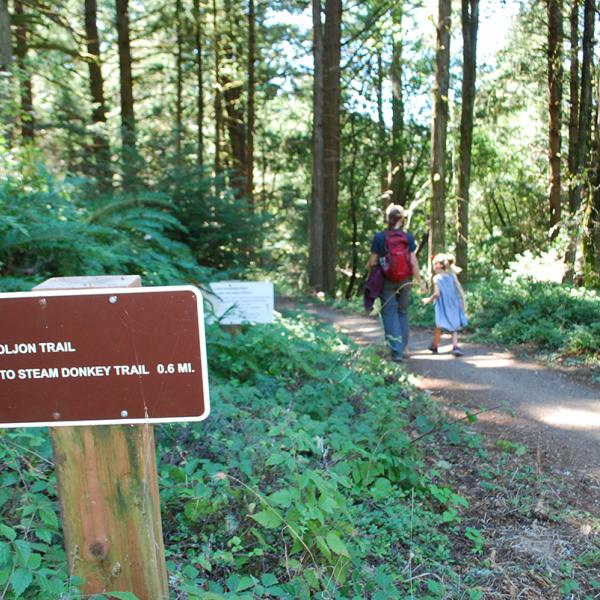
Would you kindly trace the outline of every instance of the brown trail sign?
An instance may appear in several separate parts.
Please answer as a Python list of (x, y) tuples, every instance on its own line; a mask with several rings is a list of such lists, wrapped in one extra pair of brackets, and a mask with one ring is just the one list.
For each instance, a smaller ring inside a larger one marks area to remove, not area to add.
[(188, 286), (175, 287), (124, 289), (119, 288), (51, 291), (46, 288), (35, 292), (0, 295), (0, 426), (111, 424), (202, 420), (209, 411), (201, 297), (198, 289)]
[[(152, 422), (201, 420), (208, 415), (209, 406), (201, 295), (194, 287), (141, 288), (138, 276), (53, 278), (27, 294), (0, 294), (0, 421), (4, 427), (50, 425), (67, 553), (71, 573), (84, 578), (83, 594), (117, 591), (133, 592), (140, 600), (165, 600), (169, 597), (162, 531)], [(73, 426), (95, 423), (102, 426)]]

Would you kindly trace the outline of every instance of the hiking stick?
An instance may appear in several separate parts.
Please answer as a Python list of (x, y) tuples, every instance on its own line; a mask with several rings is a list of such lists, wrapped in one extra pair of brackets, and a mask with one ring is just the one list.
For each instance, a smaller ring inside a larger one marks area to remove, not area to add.
[(370, 313), (374, 316), (379, 316), (385, 306), (391, 299), (393, 297), (402, 289), (407, 286), (412, 285), (413, 285), (413, 280), (406, 282), (401, 285), (395, 290), (393, 294), (391, 294), (387, 300), (383, 303), (379, 309), (375, 309), (375, 312)]

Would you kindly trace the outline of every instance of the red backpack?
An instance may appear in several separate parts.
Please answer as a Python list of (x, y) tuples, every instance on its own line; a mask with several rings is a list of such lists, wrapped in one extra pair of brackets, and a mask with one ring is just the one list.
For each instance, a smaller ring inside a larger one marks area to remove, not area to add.
[(408, 235), (403, 230), (385, 230), (385, 255), (380, 261), (384, 277), (394, 282), (399, 282), (411, 276), (413, 272), (410, 256), (409, 243)]

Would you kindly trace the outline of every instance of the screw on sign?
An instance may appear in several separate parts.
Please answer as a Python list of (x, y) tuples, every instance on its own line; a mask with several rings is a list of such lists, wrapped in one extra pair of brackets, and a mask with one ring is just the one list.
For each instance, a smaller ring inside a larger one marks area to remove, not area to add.
[(85, 580), (80, 591), (89, 595), (114, 591), (128, 591), (145, 600), (163, 600), (169, 597), (160, 512), (152, 423), (204, 419), (209, 410), (201, 294), (191, 287), (139, 288), (140, 280), (136, 275), (87, 278), (61, 278), (47, 281), (33, 293), (0, 294), (0, 427), (50, 425), (66, 549), (71, 572)]

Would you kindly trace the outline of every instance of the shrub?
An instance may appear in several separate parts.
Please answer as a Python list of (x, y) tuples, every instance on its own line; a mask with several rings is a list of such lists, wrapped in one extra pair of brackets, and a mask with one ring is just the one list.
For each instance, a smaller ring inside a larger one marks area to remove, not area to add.
[(167, 196), (149, 192), (115, 193), (110, 196), (91, 199), (86, 196), (87, 183), (76, 179), (56, 179), (40, 166), (26, 168), (21, 164), (21, 172), (17, 168), (0, 182), (0, 270), (4, 290), (29, 289), (34, 281), (51, 276), (93, 275), (121, 273), (142, 275), (146, 283), (152, 285), (181, 282), (198, 282), (206, 279), (209, 271), (198, 266), (188, 247), (174, 237), (185, 232), (185, 228), (175, 216), (172, 203)]

